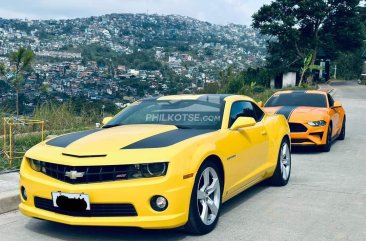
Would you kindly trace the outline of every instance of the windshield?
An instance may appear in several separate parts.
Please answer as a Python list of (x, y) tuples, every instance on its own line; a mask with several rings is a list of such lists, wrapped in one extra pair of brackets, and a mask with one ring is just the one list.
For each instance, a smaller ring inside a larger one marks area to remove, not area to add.
[(135, 103), (125, 109), (103, 128), (123, 125), (142, 124), (151, 124), (174, 125), (179, 128), (196, 129), (219, 129), (221, 126), (223, 107), (223, 101), (216, 102), (207, 100), (143, 100), (143, 101)]
[(302, 106), (317, 107), (326, 108), (327, 106), (326, 96), (322, 94), (313, 94), (301, 92), (300, 93), (296, 92), (292, 92), (294, 93), (286, 93), (274, 95), (269, 99), (265, 105), (265, 107), (287, 106)]

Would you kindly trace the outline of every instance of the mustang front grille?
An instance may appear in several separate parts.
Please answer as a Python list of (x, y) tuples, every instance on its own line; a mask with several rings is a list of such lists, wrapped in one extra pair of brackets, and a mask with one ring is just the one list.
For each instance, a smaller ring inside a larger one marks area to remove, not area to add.
[(70, 216), (83, 217), (116, 217), (133, 216), (137, 216), (137, 212), (132, 204), (90, 204), (90, 210), (78, 211), (70, 211), (59, 208), (53, 206), (53, 201), (45, 198), (35, 197), (34, 200), (35, 207), (44, 210), (56, 213)]

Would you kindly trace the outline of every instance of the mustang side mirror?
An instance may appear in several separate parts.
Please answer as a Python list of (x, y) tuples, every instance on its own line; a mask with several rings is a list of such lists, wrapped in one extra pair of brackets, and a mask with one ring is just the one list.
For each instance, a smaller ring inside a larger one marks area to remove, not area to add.
[(342, 104), (340, 102), (336, 101), (335, 100), (333, 107), (342, 107)]
[(102, 122), (103, 125), (105, 125), (110, 121), (111, 121), (113, 117), (105, 117)]
[(264, 102), (260, 101), (256, 103), (258, 104), (257, 105), (262, 108), (263, 107), (263, 103)]
[(255, 119), (251, 117), (240, 117), (236, 119), (236, 120), (233, 124), (230, 129), (233, 130), (238, 130), (238, 129), (247, 127), (254, 126), (256, 123)]

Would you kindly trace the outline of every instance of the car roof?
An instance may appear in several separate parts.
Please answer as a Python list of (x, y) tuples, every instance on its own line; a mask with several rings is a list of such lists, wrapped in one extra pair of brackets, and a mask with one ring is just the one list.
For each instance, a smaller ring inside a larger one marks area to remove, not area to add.
[(170, 95), (166, 96), (154, 97), (142, 99), (142, 101), (147, 100), (235, 100), (245, 100), (252, 101), (254, 100), (249, 97), (244, 95), (222, 94), (201, 94), (195, 95), (187, 94), (184, 94), (180, 95)]
[(274, 95), (287, 94), (294, 93), (298, 93), (315, 94), (321, 94), (326, 95), (327, 93), (326, 91), (318, 90), (284, 90), (282, 91), (278, 91), (274, 93)]

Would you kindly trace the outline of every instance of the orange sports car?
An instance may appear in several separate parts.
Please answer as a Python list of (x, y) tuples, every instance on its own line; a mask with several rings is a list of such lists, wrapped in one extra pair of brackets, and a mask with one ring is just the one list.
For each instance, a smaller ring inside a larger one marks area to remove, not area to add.
[(291, 134), (291, 139), (292, 145), (315, 145), (321, 147), (322, 150), (327, 152), (330, 151), (332, 142), (337, 139), (344, 140), (346, 128), (346, 118), (345, 111), (340, 102), (334, 101), (331, 95), (327, 92), (311, 90), (307, 91), (299, 90), (293, 91), (281, 91), (277, 92), (267, 100), (264, 106), (265, 111), (270, 114), (281, 114), (285, 116), (289, 123)]

